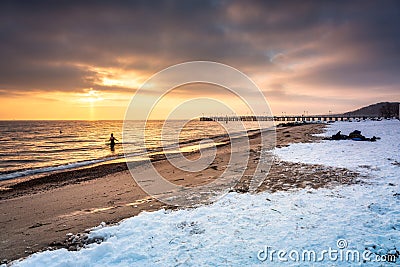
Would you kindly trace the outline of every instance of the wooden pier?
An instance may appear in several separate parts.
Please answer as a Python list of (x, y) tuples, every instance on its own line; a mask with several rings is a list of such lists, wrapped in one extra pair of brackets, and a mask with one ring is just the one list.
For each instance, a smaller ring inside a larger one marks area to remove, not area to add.
[(373, 120), (381, 120), (385, 117), (371, 116), (366, 115), (358, 116), (336, 115), (294, 115), (272, 116), (251, 116), (247, 115), (245, 116), (218, 116), (200, 117), (200, 121), (260, 121), (270, 121), (293, 122), (322, 122), (337, 121), (368, 120), (366, 119)]

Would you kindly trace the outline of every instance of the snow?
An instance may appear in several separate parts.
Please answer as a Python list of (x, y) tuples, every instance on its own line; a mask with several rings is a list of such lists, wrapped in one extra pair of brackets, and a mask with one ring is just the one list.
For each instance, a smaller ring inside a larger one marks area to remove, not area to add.
[[(267, 249), (294, 251), (314, 250), (318, 253), (329, 248), (340, 251), (355, 250), (363, 253), (367, 247), (371, 253), (371, 258), (400, 250), (400, 184), (398, 179), (400, 166), (394, 164), (400, 161), (400, 122), (392, 120), (377, 122), (338, 122), (330, 125), (326, 135), (331, 135), (341, 129), (345, 135), (356, 129), (361, 130), (366, 137), (379, 136), (383, 139), (376, 142), (334, 141), (306, 144), (295, 144), (275, 150), (276, 155), (286, 161), (300, 162), (349, 168), (364, 174), (363, 183), (349, 186), (340, 186), (328, 189), (305, 189), (292, 192), (261, 193), (256, 195), (231, 193), (213, 204), (192, 209), (172, 211), (161, 210), (153, 212), (144, 212), (137, 216), (124, 220), (120, 224), (109, 227), (98, 227), (90, 233), (91, 237), (104, 237), (105, 241), (74, 252), (63, 249), (37, 253), (22, 261), (14, 262), (15, 266), (214, 266), (283, 266), (313, 265), (318, 266), (395, 266), (395, 263), (359, 262), (348, 262), (339, 259), (331, 260), (326, 256), (323, 262), (295, 262), (286, 255), (287, 262), (281, 262), (276, 254), (264, 261), (260, 261)], [(339, 250), (338, 246), (344, 244), (345, 248)]]
[[(356, 129), (361, 131), (364, 136), (369, 137), (375, 136), (383, 138), (375, 142), (365, 142), (348, 140), (332, 141), (326, 141), (319, 143), (300, 143), (276, 150), (276, 154), (283, 160), (315, 164), (322, 164), (335, 167), (343, 167), (355, 170), (363, 171), (367, 165), (374, 169), (389, 167), (388, 168), (394, 170), (399, 170), (392, 163), (400, 161), (400, 121), (396, 120), (388, 121), (345, 122), (336, 122), (330, 126), (324, 136), (330, 136), (341, 130), (343, 134), (348, 134)], [(382, 171), (381, 174), (386, 175)]]

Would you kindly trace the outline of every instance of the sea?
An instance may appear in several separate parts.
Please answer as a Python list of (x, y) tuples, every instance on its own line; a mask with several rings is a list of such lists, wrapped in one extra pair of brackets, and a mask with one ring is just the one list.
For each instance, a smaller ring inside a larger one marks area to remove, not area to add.
[[(129, 154), (130, 159), (140, 159), (148, 156), (152, 153), (159, 153), (167, 148), (177, 147), (181, 149), (190, 148), (194, 150), (199, 148), (198, 141), (204, 139), (221, 140), (228, 133), (234, 136), (245, 135), (247, 130), (267, 129), (272, 126), (270, 122), (216, 122), (193, 120), (187, 122), (179, 121), (146, 121), (144, 145), (142, 135), (138, 134), (143, 131), (144, 121), (115, 121), (0, 121), (0, 181), (35, 175), (43, 175), (70, 169), (85, 168), (95, 165), (126, 161), (124, 156)], [(112, 132), (118, 140), (116, 146), (112, 149), (109, 144), (109, 139)], [(129, 151), (124, 151), (122, 143), (129, 143)], [(177, 151), (168, 151), (172, 153)]]

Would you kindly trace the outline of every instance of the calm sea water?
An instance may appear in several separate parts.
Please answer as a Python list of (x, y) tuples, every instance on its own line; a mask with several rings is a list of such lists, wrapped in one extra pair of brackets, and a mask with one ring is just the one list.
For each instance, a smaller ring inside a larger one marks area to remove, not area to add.
[[(129, 142), (130, 154), (139, 158), (150, 151), (158, 151), (163, 147), (171, 145), (177, 142), (176, 136), (179, 135), (179, 141), (191, 146), (191, 140), (215, 137), (227, 133), (219, 123), (211, 122), (192, 121), (188, 123), (181, 129), (181, 121), (169, 121), (165, 126), (163, 121), (151, 121), (147, 122), (145, 143), (147, 151), (139, 139), (142, 123), (133, 121), (127, 122), (129, 131), (124, 132), (124, 140), (122, 140), (123, 121), (0, 121), (0, 180), (4, 180), (31, 175), (50, 172), (119, 160), (123, 160), (124, 154), (121, 142)], [(110, 133), (114, 133), (114, 136), (120, 141), (112, 151), (108, 143)], [(225, 127), (229, 128), (231, 132), (240, 132), (239, 122), (229, 122)], [(259, 125), (255, 122), (245, 122), (246, 129), (258, 129)], [(261, 127), (266, 128), (272, 125), (265, 124)]]

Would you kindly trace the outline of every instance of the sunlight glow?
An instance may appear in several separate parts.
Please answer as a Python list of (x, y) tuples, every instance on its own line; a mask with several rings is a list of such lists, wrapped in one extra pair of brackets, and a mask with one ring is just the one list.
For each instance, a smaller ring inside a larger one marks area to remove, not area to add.
[[(141, 87), (140, 86), (145, 78), (137, 77), (139, 76), (135, 73), (130, 72), (132, 73), (115, 73), (106, 75), (102, 77), (100, 77), (101, 82), (100, 85), (108, 86), (110, 87), (115, 86), (123, 88), (128, 88), (133, 89), (131, 88), (137, 89), (135, 88)], [(97, 75), (101, 76), (101, 73)]]
[(93, 103), (96, 102), (104, 100), (101, 96), (101, 93), (99, 91), (93, 90), (91, 87), (86, 94), (81, 94), (82, 96), (79, 100), (83, 102)]

